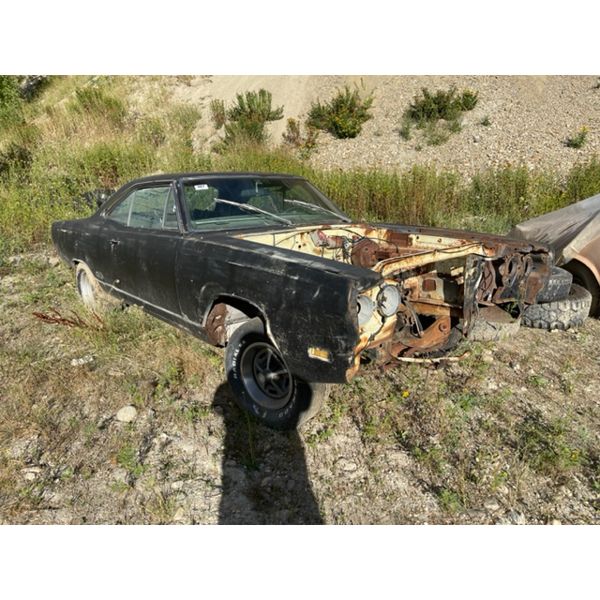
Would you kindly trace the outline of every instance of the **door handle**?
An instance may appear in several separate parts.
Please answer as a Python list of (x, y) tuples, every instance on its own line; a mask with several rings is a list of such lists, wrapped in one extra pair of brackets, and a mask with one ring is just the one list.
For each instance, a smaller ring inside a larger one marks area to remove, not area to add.
[(111, 239), (109, 243), (110, 243), (111, 247), (112, 248), (116, 247), (120, 242), (120, 241), (121, 240)]

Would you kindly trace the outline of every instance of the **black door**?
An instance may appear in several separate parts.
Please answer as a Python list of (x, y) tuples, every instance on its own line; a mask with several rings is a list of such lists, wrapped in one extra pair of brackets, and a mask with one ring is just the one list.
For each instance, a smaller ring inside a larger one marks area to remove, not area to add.
[(173, 186), (166, 184), (153, 184), (148, 187), (137, 188), (109, 211), (98, 239), (100, 260), (97, 269), (101, 272), (103, 281), (110, 285), (124, 297), (132, 302), (145, 304), (149, 307), (179, 315), (179, 306), (175, 284), (174, 269), (178, 246), (182, 238), (179, 227)]

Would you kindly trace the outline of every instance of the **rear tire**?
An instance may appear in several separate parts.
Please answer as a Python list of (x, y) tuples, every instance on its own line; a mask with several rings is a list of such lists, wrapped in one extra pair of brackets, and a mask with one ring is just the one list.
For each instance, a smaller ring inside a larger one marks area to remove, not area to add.
[(279, 430), (290, 430), (297, 429), (317, 413), (328, 396), (330, 385), (305, 382), (291, 373), (283, 357), (265, 334), (261, 319), (254, 318), (235, 330), (228, 343), (225, 354), (225, 363), (228, 381), (237, 404), (267, 426)]
[(525, 326), (549, 331), (556, 330), (567, 330), (576, 327), (581, 326), (589, 314), (592, 300), (592, 296), (588, 290), (574, 283), (567, 298), (562, 300), (531, 305), (523, 311), (522, 321)]
[(92, 311), (99, 312), (104, 312), (112, 308), (119, 306), (120, 302), (105, 292), (89, 267), (85, 263), (81, 262), (77, 264), (75, 273), (77, 289), (85, 306)]

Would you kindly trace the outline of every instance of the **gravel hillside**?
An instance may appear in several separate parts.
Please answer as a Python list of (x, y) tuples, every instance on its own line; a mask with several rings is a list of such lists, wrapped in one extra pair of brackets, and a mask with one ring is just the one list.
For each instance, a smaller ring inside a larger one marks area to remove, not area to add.
[[(407, 168), (416, 163), (429, 163), (445, 167), (453, 167), (469, 175), (488, 166), (523, 164), (530, 168), (543, 167), (565, 172), (576, 162), (600, 151), (600, 89), (597, 76), (284, 76), (203, 76), (185, 79), (173, 78), (169, 80), (173, 99), (191, 103), (201, 108), (203, 116), (194, 138), (197, 149), (209, 146), (216, 135), (210, 119), (209, 103), (215, 97), (231, 103), (236, 93), (264, 88), (272, 92), (274, 104), (285, 108), (284, 118), (270, 125), (272, 144), (279, 143), (288, 117), (304, 118), (314, 100), (326, 101), (343, 85), (356, 85), (374, 93), (373, 118), (366, 123), (361, 134), (356, 139), (338, 140), (325, 133), (320, 133), (318, 150), (311, 160), (317, 165), (330, 169), (357, 167)], [(460, 90), (467, 88), (479, 92), (479, 102), (473, 111), (464, 114), (461, 131), (452, 135), (447, 142), (439, 146), (428, 146), (417, 139), (403, 140), (399, 134), (402, 115), (415, 95), (424, 87), (430, 90), (447, 89), (452, 86)], [(583, 126), (588, 129), (587, 141), (581, 149), (567, 148), (564, 143), (565, 139), (576, 134)]]

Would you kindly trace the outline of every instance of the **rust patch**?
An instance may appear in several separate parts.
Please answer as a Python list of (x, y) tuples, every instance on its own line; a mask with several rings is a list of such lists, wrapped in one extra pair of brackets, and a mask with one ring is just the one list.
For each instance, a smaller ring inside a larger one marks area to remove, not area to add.
[(206, 327), (206, 332), (208, 340), (215, 346), (224, 346), (226, 342), (226, 332), (225, 323), (227, 312), (227, 305), (223, 303), (217, 303), (211, 310), (207, 318)]

